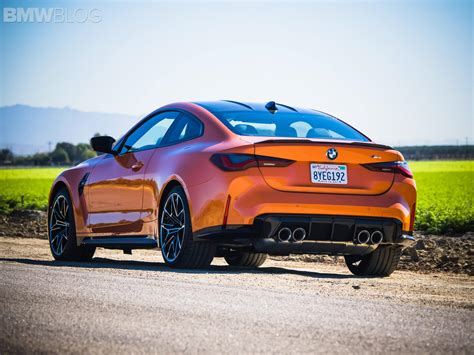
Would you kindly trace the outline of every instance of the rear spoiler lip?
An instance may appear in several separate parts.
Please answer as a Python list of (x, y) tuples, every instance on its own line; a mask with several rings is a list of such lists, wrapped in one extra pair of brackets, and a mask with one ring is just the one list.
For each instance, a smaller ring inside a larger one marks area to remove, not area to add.
[(337, 146), (342, 145), (353, 146), (368, 147), (386, 149), (390, 150), (394, 150), (394, 148), (389, 146), (370, 142), (347, 142), (333, 141), (335, 142), (329, 141), (314, 141), (307, 139), (271, 139), (255, 142), (254, 143), (255, 145), (260, 144), (269, 144), (284, 143), (282, 144), (291, 143), (302, 143), (306, 144), (325, 145), (332, 145)]

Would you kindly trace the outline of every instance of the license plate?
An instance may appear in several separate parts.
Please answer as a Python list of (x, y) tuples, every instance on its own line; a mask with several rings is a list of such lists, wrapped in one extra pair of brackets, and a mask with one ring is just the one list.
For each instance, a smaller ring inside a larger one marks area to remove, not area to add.
[(311, 169), (311, 179), (312, 183), (331, 184), (348, 184), (348, 174), (346, 165), (324, 164), (320, 164), (312, 163), (310, 167)]

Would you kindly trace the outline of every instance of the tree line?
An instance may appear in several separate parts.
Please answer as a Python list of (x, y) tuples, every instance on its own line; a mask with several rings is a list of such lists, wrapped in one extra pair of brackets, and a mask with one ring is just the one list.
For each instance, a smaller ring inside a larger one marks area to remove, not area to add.
[(85, 143), (74, 144), (66, 142), (61, 142), (56, 144), (55, 149), (48, 153), (35, 153), (37, 154), (23, 156), (14, 154), (10, 149), (0, 149), (0, 165), (9, 166), (43, 166), (66, 165), (74, 165), (90, 158), (96, 156), (96, 152), (94, 152), (89, 144)]
[(401, 152), (406, 160), (474, 160), (474, 145), (451, 146), (447, 145), (445, 146), (416, 146), (396, 147), (396, 149)]

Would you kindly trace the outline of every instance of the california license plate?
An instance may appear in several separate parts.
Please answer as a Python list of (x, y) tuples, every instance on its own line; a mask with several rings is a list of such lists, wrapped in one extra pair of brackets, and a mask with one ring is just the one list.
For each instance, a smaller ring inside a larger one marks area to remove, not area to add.
[(348, 174), (346, 165), (324, 164), (320, 164), (312, 163), (310, 167), (311, 169), (311, 179), (312, 183), (331, 184), (348, 184)]

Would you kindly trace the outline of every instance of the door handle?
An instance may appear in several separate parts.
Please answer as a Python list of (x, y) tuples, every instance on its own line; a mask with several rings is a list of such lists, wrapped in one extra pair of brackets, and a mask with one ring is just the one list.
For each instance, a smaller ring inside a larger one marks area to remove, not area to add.
[(141, 161), (139, 161), (137, 162), (131, 166), (131, 169), (134, 171), (139, 171), (144, 165), (145, 164)]

